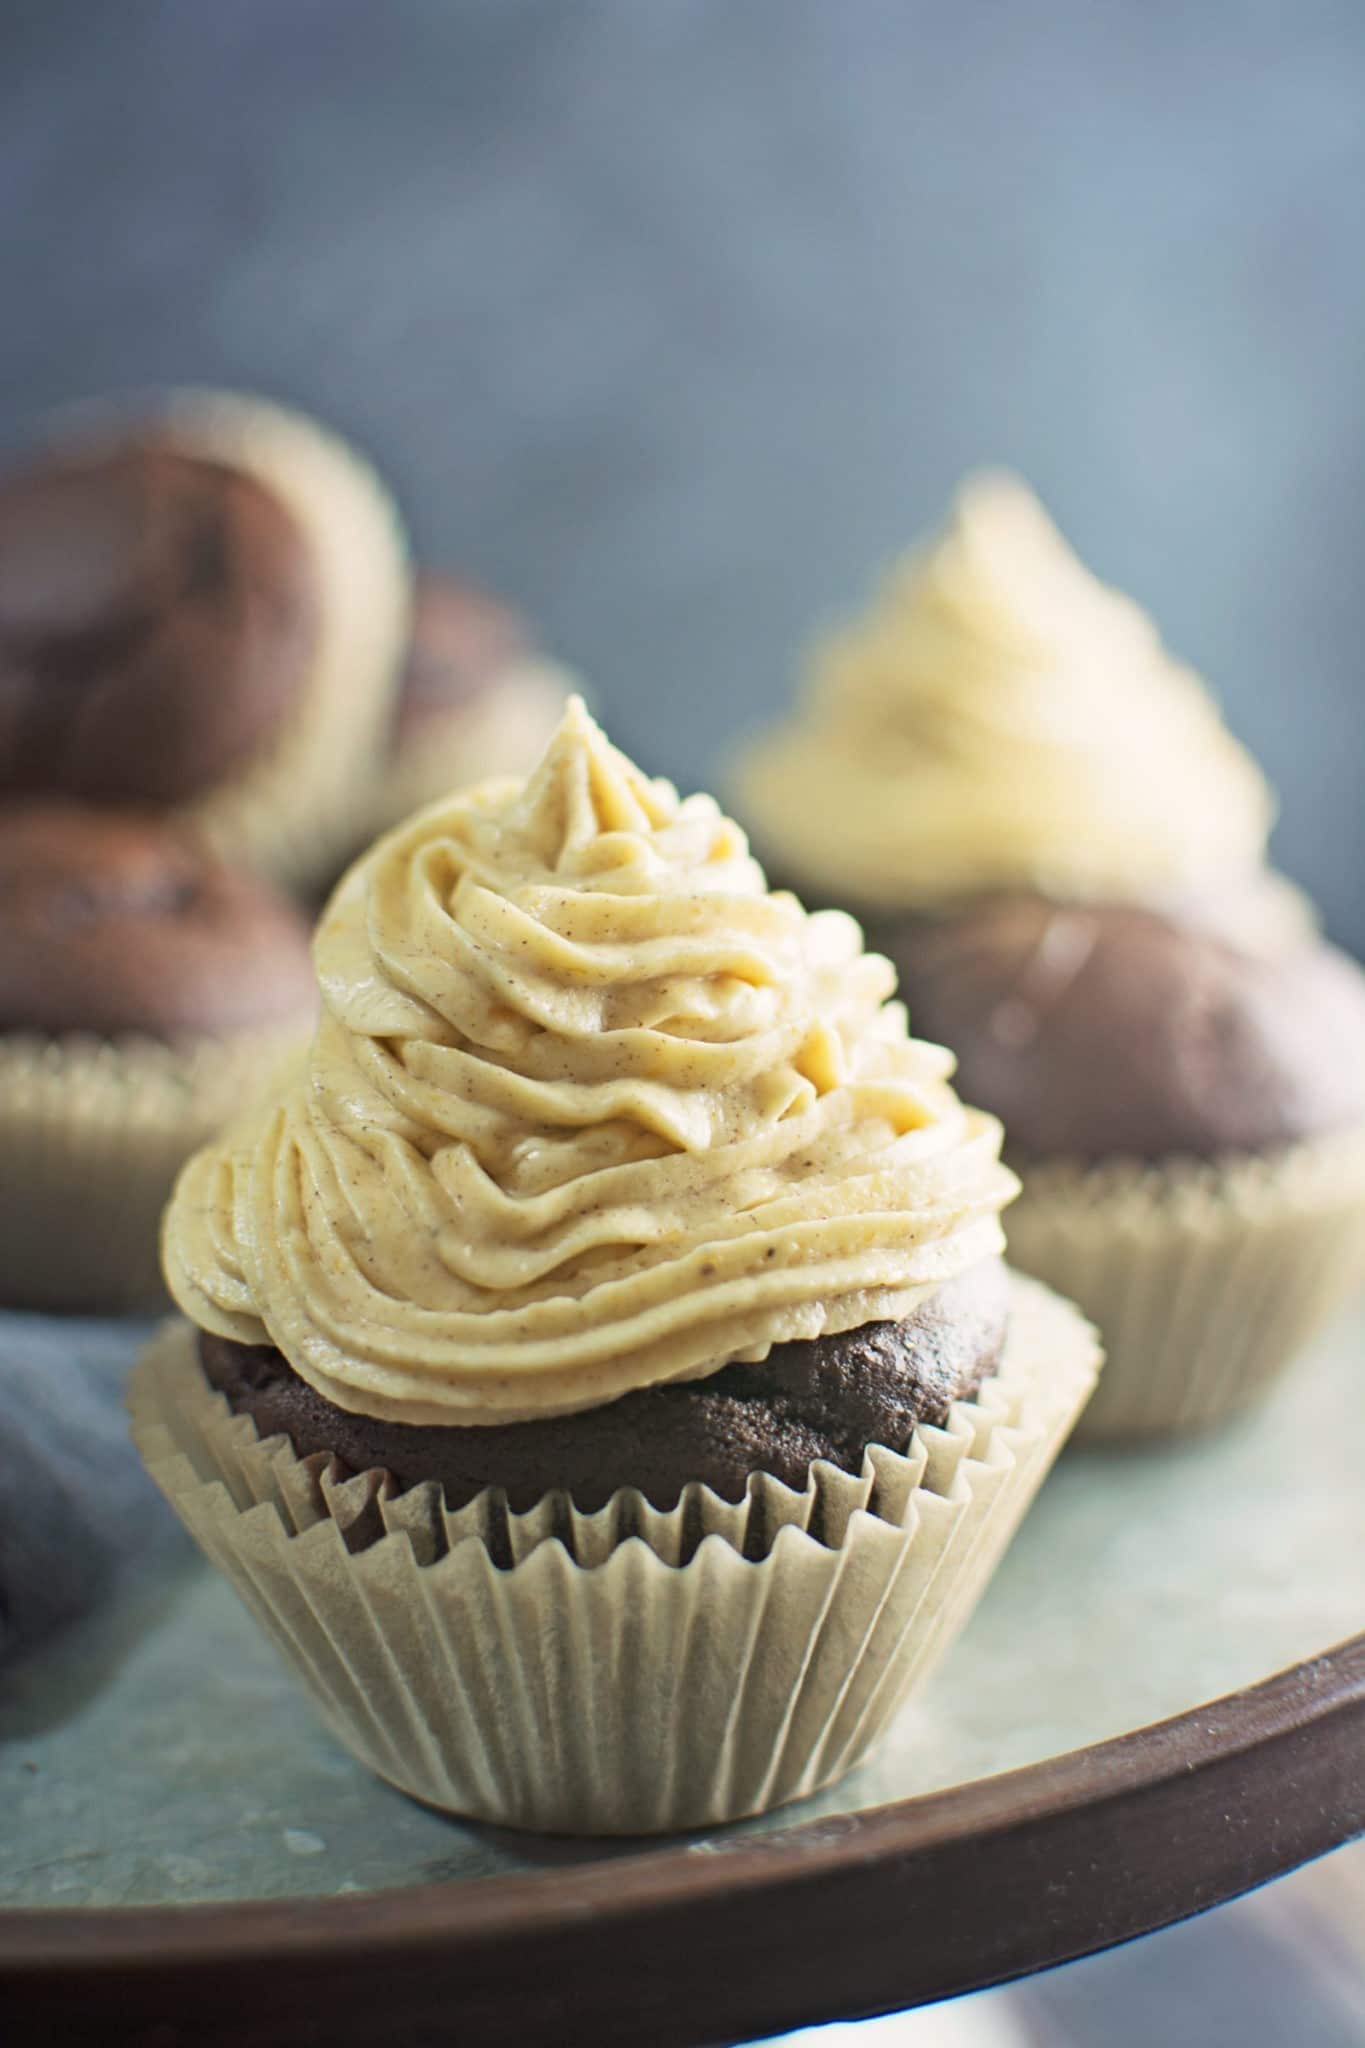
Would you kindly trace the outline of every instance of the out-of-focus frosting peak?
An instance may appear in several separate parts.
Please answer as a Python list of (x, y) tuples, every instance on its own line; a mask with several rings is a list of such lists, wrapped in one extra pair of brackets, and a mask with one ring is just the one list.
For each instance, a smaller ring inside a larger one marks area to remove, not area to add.
[(983, 474), (964, 485), (944, 531), (894, 570), (868, 615), (817, 649), (803, 710), (748, 751), (737, 775), (737, 804), (767, 857), (792, 884), (871, 910), (931, 908), (983, 891), (1030, 887), (1058, 895), (1156, 902), (1240, 879), (1261, 860), (1273, 812), (1269, 790), (1254, 763), (1228, 732), (1197, 675), (1167, 653), (1151, 620), (1135, 602), (1097, 580), (1073, 554), (1027, 486), (1009, 475)]

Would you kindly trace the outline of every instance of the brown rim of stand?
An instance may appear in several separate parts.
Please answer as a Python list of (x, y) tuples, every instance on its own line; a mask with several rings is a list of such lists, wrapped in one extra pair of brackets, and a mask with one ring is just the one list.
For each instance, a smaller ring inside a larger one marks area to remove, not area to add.
[(1095, 1951), (1214, 1905), (1365, 1832), (1365, 1634), (1255, 1686), (1142, 1730), (996, 1777), (889, 1805), (697, 1849), (684, 1842), (521, 1876), (417, 1887), (343, 1898), (137, 1909), (0, 1913), (0, 2015), (7, 2044), (135, 2043), (145, 2048), (295, 2048), (295, 2044), (443, 2044), (584, 2042), (690, 2048), (939, 1999)]

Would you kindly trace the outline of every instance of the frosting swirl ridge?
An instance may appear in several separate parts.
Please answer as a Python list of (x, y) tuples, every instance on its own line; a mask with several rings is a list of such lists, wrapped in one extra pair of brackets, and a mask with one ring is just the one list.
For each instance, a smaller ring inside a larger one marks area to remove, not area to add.
[(185, 1168), (166, 1218), (163, 1256), (173, 1295), (200, 1326), (243, 1342), (274, 1342), (302, 1376), (337, 1404), (398, 1421), (494, 1424), (592, 1407), (638, 1387), (763, 1357), (774, 1343), (907, 1314), (932, 1290), (1002, 1246), (999, 1212), (1016, 1185), (999, 1161), (1000, 1126), (957, 1101), (948, 1053), (910, 1038), (889, 962), (863, 951), (858, 926), (841, 912), (806, 913), (790, 894), (771, 894), (742, 834), (711, 801), (647, 778), (611, 747), (576, 698), (530, 779), (488, 783), (427, 810), (377, 844), (347, 875), (325, 913), (314, 945), (324, 1016), (308, 1056), (270, 1100)]
[(1061, 896), (1161, 902), (1203, 885), (1235, 881), (1257, 867), (1272, 820), (1272, 797), (1256, 765), (1229, 733), (1196, 673), (1167, 653), (1150, 618), (1134, 601), (1097, 580), (1072, 553), (1026, 485), (1009, 475), (982, 474), (964, 485), (944, 532), (895, 569), (868, 615), (815, 650), (804, 713), (757, 742), (742, 759), (736, 780), (738, 809), (786, 880), (877, 911), (930, 907), (991, 889), (1023, 887)]

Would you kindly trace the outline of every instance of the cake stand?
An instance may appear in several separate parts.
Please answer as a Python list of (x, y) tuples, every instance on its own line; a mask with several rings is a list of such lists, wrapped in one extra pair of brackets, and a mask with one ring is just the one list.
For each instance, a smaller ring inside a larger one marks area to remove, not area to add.
[(369, 1776), (333, 1744), (225, 1583), (173, 1544), (102, 1612), (0, 1676), (0, 2035), (8, 2046), (139, 2043), (145, 2048), (284, 2048), (284, 2044), (584, 2043), (687, 2048), (943, 1998), (1100, 1949), (1232, 1897), (1365, 1830), (1365, 1314), (1345, 1317), (1259, 1414), (1216, 1436), (1157, 1451), (1072, 1451), (1062, 1459), (962, 1641), (871, 1763), (815, 1800), (742, 1826), (665, 1842), (587, 1843), (522, 1836), (431, 1814)]

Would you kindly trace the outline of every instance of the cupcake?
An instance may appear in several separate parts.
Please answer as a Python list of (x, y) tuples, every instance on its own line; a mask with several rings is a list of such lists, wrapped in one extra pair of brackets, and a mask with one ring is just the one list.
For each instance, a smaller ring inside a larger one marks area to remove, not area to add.
[(138, 417), (93, 408), (68, 415), (47, 453), (0, 487), (0, 797), (46, 797), (163, 813), (275, 879), (304, 887), (335, 870), (355, 841), (357, 815), (389, 715), (406, 628), (408, 595), (403, 545), (389, 497), (351, 451), (312, 422), (255, 399), (182, 391)]
[(261, 1071), (308, 1038), (317, 1010), (305, 923), (266, 883), (228, 868), (183, 831), (154, 818), (51, 804), (0, 808), (0, 1301), (8, 1307), (114, 1311), (164, 1300), (157, 1252), (158, 1220), (180, 1166), (259, 1086)]
[(493, 781), (422, 812), (356, 863), (325, 913), (314, 945), (324, 1015), (304, 1068), (184, 1170), (165, 1220), (164, 1268), (185, 1319), (165, 1329), (133, 1379), (133, 1425), (147, 1464), (207, 1554), (231, 1576), (351, 1750), (383, 1776), (431, 1804), (505, 1824), (582, 1832), (646, 1832), (726, 1821), (803, 1795), (857, 1763), (969, 1611), (1094, 1382), (1094, 1334), (1067, 1304), (1002, 1269), (1000, 1211), (1013, 1192), (996, 1122), (957, 1100), (947, 1054), (910, 1039), (887, 961), (865, 953), (854, 921), (769, 892), (741, 834), (710, 800), (646, 778), (610, 746), (575, 698), (530, 779)]
[(1359, 1277), (1365, 1240), (1365, 976), (1320, 938), (1307, 900), (1264, 862), (1273, 803), (1260, 771), (1227, 731), (1197, 676), (1167, 653), (1144, 612), (1084, 570), (1021, 483), (989, 476), (966, 486), (945, 533), (896, 572), (869, 617), (818, 652), (804, 713), (751, 748), (737, 768), (738, 809), (780, 876), (813, 901), (845, 901), (895, 964), (916, 1029), (955, 1048), (962, 1091), (1003, 1118), (1024, 1190), (1008, 1224), (1012, 1261), (1074, 1297), (1102, 1327), (1109, 1364), (1082, 1428), (1088, 1436), (1170, 1431), (1215, 1421), (1257, 1397)]
[(569, 689), (566, 674), (539, 651), (518, 613), (485, 592), (448, 576), (421, 575), (415, 582), (409, 642), (391, 722), (387, 752), (375, 778), (372, 829), (367, 839), (455, 789), (499, 776), (524, 775), (540, 757), (561, 716)]

